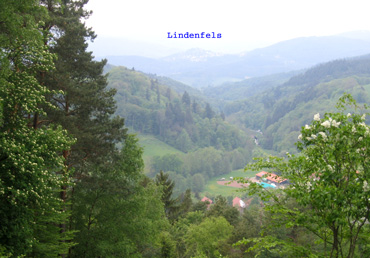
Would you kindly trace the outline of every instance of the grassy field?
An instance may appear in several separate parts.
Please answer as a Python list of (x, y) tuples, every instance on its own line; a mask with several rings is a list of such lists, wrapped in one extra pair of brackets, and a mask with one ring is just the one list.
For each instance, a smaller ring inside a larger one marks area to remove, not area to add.
[(143, 157), (145, 164), (145, 172), (148, 172), (150, 164), (152, 157), (157, 156), (163, 156), (167, 154), (182, 154), (184, 153), (163, 142), (150, 135), (146, 135), (138, 134), (137, 136), (139, 140), (139, 145), (144, 148), (144, 152)]
[[(139, 140), (139, 145), (144, 148), (144, 154), (143, 156), (145, 164), (145, 173), (148, 173), (152, 157), (157, 156), (162, 156), (168, 154), (182, 154), (184, 153), (172, 147), (150, 135), (146, 135), (138, 134), (137, 136)], [(207, 195), (208, 196), (215, 196), (220, 195), (225, 196), (240, 196), (240, 193), (237, 192), (238, 188), (216, 184), (222, 178), (226, 178), (224, 179), (229, 181), (230, 177), (252, 177), (257, 173), (250, 171), (244, 172), (244, 169), (239, 169), (227, 174), (222, 175), (215, 177), (208, 181), (201, 196)]]
[(221, 195), (226, 197), (227, 196), (239, 196), (241, 195), (237, 190), (240, 188), (236, 188), (217, 184), (217, 183), (221, 178), (225, 178), (225, 180), (230, 180), (230, 177), (251, 177), (255, 176), (256, 172), (250, 171), (244, 172), (244, 169), (238, 169), (240, 170), (235, 170), (230, 173), (215, 177), (208, 181), (208, 182), (205, 187), (203, 192), (199, 195), (204, 196), (214, 196)]

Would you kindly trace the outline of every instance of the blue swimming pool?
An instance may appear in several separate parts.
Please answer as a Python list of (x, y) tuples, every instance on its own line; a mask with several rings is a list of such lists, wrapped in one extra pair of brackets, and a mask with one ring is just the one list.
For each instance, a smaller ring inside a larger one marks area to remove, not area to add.
[(263, 186), (265, 188), (276, 188), (276, 186), (263, 182), (258, 183)]

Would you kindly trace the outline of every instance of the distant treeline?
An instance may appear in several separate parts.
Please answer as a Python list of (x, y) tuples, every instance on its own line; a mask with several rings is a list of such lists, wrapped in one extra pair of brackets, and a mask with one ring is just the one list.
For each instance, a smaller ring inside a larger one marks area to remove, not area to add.
[[(167, 86), (162, 84), (156, 79), (134, 70), (123, 67), (117, 67), (110, 70), (109, 75), (109, 87), (116, 89), (117, 114), (125, 118), (125, 124), (136, 132), (153, 135), (162, 141), (183, 152), (183, 155), (171, 155), (154, 157), (148, 169), (153, 176), (161, 170), (171, 172), (171, 176), (177, 183), (177, 191), (189, 188), (196, 192), (201, 192), (206, 181), (213, 176), (228, 173), (234, 169), (241, 169), (251, 158), (251, 153), (254, 147), (251, 137), (235, 126), (225, 122), (223, 113), (217, 114), (210, 105), (197, 96), (191, 96), (177, 85), (176, 91)], [(183, 92), (180, 95), (177, 91)]]
[(370, 67), (370, 59), (368, 55), (361, 58), (338, 60), (318, 65), (299, 75), (293, 77), (283, 84), (261, 93), (242, 101), (233, 102), (225, 105), (224, 111), (229, 121), (240, 125), (245, 128), (260, 129), (263, 133), (260, 138), (261, 147), (283, 153), (287, 151), (291, 152), (295, 152), (294, 142), (296, 141), (301, 126), (308, 123), (315, 113), (319, 112), (323, 113), (333, 111), (336, 102), (341, 95), (345, 92), (351, 93), (358, 102), (365, 103), (369, 101)]

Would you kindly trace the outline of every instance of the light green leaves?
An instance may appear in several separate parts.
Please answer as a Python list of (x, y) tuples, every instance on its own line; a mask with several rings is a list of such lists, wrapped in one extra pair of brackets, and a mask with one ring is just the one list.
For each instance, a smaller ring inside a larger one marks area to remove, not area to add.
[[(313, 117), (311, 124), (302, 127), (301, 134), (298, 138), (297, 147), (301, 152), (297, 155), (289, 156), (284, 160), (279, 158), (259, 159), (256, 163), (249, 165), (246, 169), (262, 169), (267, 167), (281, 173), (283, 177), (289, 180), (291, 186), (281, 191), (268, 192), (264, 190), (259, 191), (259, 195), (266, 201), (266, 209), (288, 225), (292, 223), (296, 226), (308, 229), (317, 239), (321, 239), (323, 244), (316, 252), (320, 254), (337, 256), (343, 254), (348, 257), (354, 257), (358, 249), (356, 242), (361, 241), (360, 236), (369, 229), (365, 226), (368, 221), (370, 209), (370, 194), (367, 183), (370, 179), (370, 165), (369, 161), (370, 151), (370, 141), (369, 126), (365, 124), (366, 114), (355, 112), (366, 108), (366, 106), (360, 108), (349, 94), (345, 94), (339, 101), (337, 106), (342, 112), (321, 115), (317, 113)], [(259, 239), (258, 246), (266, 247), (267, 242)], [(281, 240), (275, 240), (276, 246), (287, 247), (286, 242), (281, 246)], [(345, 109), (350, 104), (352, 113), (344, 113)], [(294, 209), (289, 205), (289, 200), (293, 200), (296, 204)]]

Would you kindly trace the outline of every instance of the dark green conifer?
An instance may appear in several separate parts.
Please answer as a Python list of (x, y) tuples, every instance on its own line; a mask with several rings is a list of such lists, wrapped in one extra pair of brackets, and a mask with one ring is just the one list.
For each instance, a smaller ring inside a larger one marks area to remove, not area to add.
[(164, 207), (166, 215), (169, 218), (177, 211), (178, 207), (176, 204), (177, 200), (172, 198), (172, 195), (175, 184), (170, 178), (169, 180), (169, 175), (164, 173), (161, 169), (160, 174), (156, 174), (155, 181), (157, 185), (162, 187), (162, 202), (164, 203)]
[(187, 106), (190, 106), (191, 102), (189, 94), (185, 91), (183, 94), (182, 98), (182, 102)]
[[(67, 184), (63, 185), (60, 191), (60, 198), (65, 203), (72, 202), (71, 211), (73, 216), (69, 224), (60, 223), (60, 232), (67, 232), (78, 227), (73, 223), (81, 217), (88, 218), (90, 215), (75, 212), (73, 194), (79, 194), (75, 191), (84, 191), (89, 189), (78, 187), (83, 182), (85, 187), (94, 187), (99, 184), (92, 181), (101, 179), (93, 175), (96, 167), (105, 164), (109, 165), (113, 163), (118, 151), (116, 144), (122, 141), (126, 135), (123, 118), (113, 117), (116, 107), (114, 99), (115, 90), (107, 88), (107, 78), (103, 71), (106, 61), (94, 61), (92, 53), (87, 51), (87, 40), (96, 38), (94, 32), (86, 27), (82, 20), (88, 17), (91, 13), (84, 10), (84, 5), (89, 1), (83, 0), (74, 1), (70, 0), (57, 1), (49, 0), (40, 0), (41, 5), (47, 6), (50, 18), (44, 25), (52, 33), (53, 39), (44, 43), (51, 46), (51, 52), (56, 55), (55, 64), (56, 70), (41, 74), (40, 79), (41, 83), (56, 92), (63, 91), (63, 93), (53, 94), (49, 96), (50, 101), (58, 107), (57, 109), (46, 109), (48, 115), (44, 120), (60, 125), (64, 128), (77, 140), (70, 150), (62, 150), (67, 170), (62, 174), (71, 176), (76, 184), (74, 188), (69, 188)], [(85, 201), (85, 205), (92, 205), (93, 200), (87, 198), (78, 202)], [(76, 242), (81, 242), (77, 237)]]

